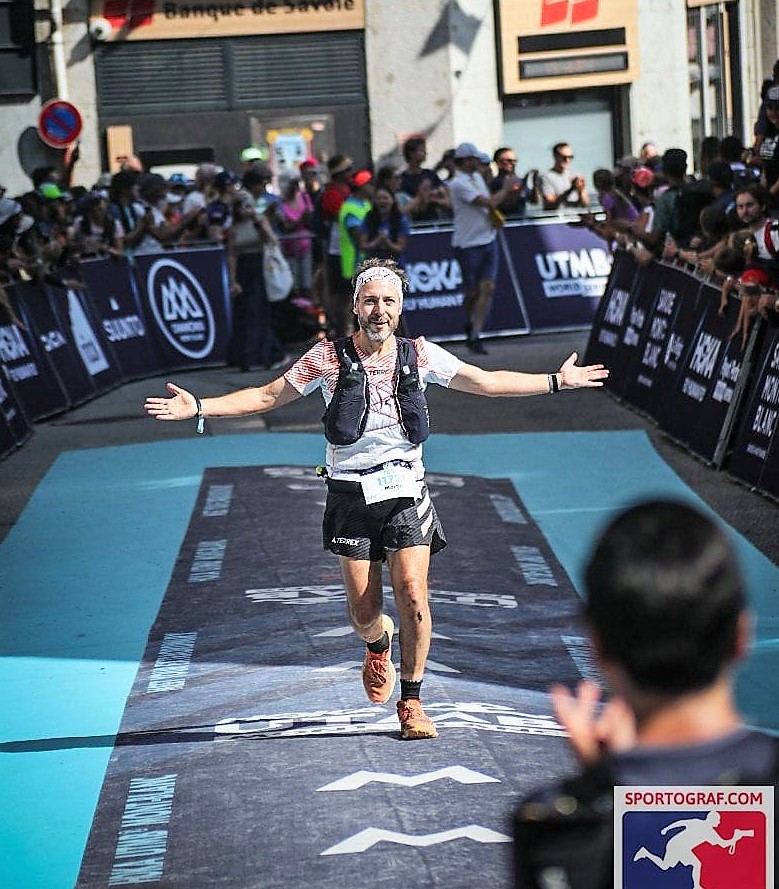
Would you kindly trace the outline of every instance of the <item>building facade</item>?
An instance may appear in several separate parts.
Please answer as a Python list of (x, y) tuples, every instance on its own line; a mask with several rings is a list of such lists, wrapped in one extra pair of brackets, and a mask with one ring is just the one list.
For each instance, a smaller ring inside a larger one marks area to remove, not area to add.
[(147, 167), (169, 170), (208, 160), (238, 170), (240, 150), (251, 145), (264, 149), (276, 173), (313, 154), (324, 160), (341, 151), (362, 165), (398, 158), (401, 144), (411, 134), (427, 135), (429, 166), (459, 141), (472, 141), (489, 153), (504, 143), (517, 149), (521, 169), (549, 167), (553, 143), (568, 140), (576, 152), (575, 168), (585, 176), (652, 141), (661, 149), (679, 145), (695, 157), (702, 138), (736, 133), (749, 145), (761, 86), (779, 55), (776, 0), (736, 0), (711, 4), (698, 0), (282, 0), (199, 2), (169, 0), (0, 0), (0, 181), (11, 195), (29, 189), (29, 175), (36, 167), (63, 162), (64, 150), (43, 143), (39, 131), (40, 108), (51, 98), (69, 99), (80, 112), (82, 124), (74, 183), (90, 186), (104, 170), (115, 170), (126, 154), (137, 154)]

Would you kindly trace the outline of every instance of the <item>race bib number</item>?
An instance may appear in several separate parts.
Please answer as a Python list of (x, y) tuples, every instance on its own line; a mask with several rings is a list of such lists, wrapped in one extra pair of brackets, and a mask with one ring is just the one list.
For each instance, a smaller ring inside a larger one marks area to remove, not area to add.
[(416, 498), (419, 489), (414, 470), (409, 467), (397, 465), (389, 465), (376, 472), (368, 474), (361, 479), (361, 484), (366, 504), (374, 503), (395, 498)]

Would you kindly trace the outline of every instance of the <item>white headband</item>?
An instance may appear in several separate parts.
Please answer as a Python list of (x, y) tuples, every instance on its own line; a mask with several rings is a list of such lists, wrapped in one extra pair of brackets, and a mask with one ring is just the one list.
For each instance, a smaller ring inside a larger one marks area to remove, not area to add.
[(391, 283), (396, 290), (402, 308), (403, 294), (403, 287), (402, 280), (395, 272), (388, 268), (383, 266), (374, 266), (365, 270), (358, 275), (354, 287), (353, 304), (356, 305), (357, 300), (360, 290), (364, 284), (372, 280), (385, 280)]

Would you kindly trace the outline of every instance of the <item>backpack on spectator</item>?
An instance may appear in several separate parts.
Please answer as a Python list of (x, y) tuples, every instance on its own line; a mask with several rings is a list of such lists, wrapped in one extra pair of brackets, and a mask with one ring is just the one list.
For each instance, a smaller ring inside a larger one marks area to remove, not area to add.
[(679, 188), (675, 189), (676, 195), (673, 218), (673, 225), (670, 232), (677, 244), (684, 246), (697, 234), (701, 233), (699, 218), (701, 211), (714, 201), (714, 196), (707, 183), (696, 181), (695, 182), (685, 183)]

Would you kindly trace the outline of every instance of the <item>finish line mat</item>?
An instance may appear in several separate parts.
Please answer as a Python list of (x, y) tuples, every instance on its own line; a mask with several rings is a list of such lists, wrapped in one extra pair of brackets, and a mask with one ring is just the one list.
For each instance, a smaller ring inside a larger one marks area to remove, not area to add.
[[(436, 741), (401, 742), (393, 700), (381, 707), (366, 702), (359, 675), (364, 648), (348, 626), (337, 558), (321, 549), (321, 520), (326, 491), (310, 469), (291, 466), (207, 469), (175, 568), (127, 704), (98, 803), (77, 883), (78, 888), (148, 884), (170, 887), (279, 887), (442, 886), (507, 885), (510, 879), (509, 815), (520, 796), (571, 767), (566, 746), (545, 694), (551, 682), (574, 683), (593, 669), (577, 620), (579, 598), (509, 480), (453, 475), (427, 475), (427, 482), (450, 544), (432, 559), (430, 582), (434, 635), (423, 691), (425, 706), (440, 730)], [(386, 611), (395, 614), (391, 591), (385, 587)], [(400, 659), (396, 636), (392, 659)]]

